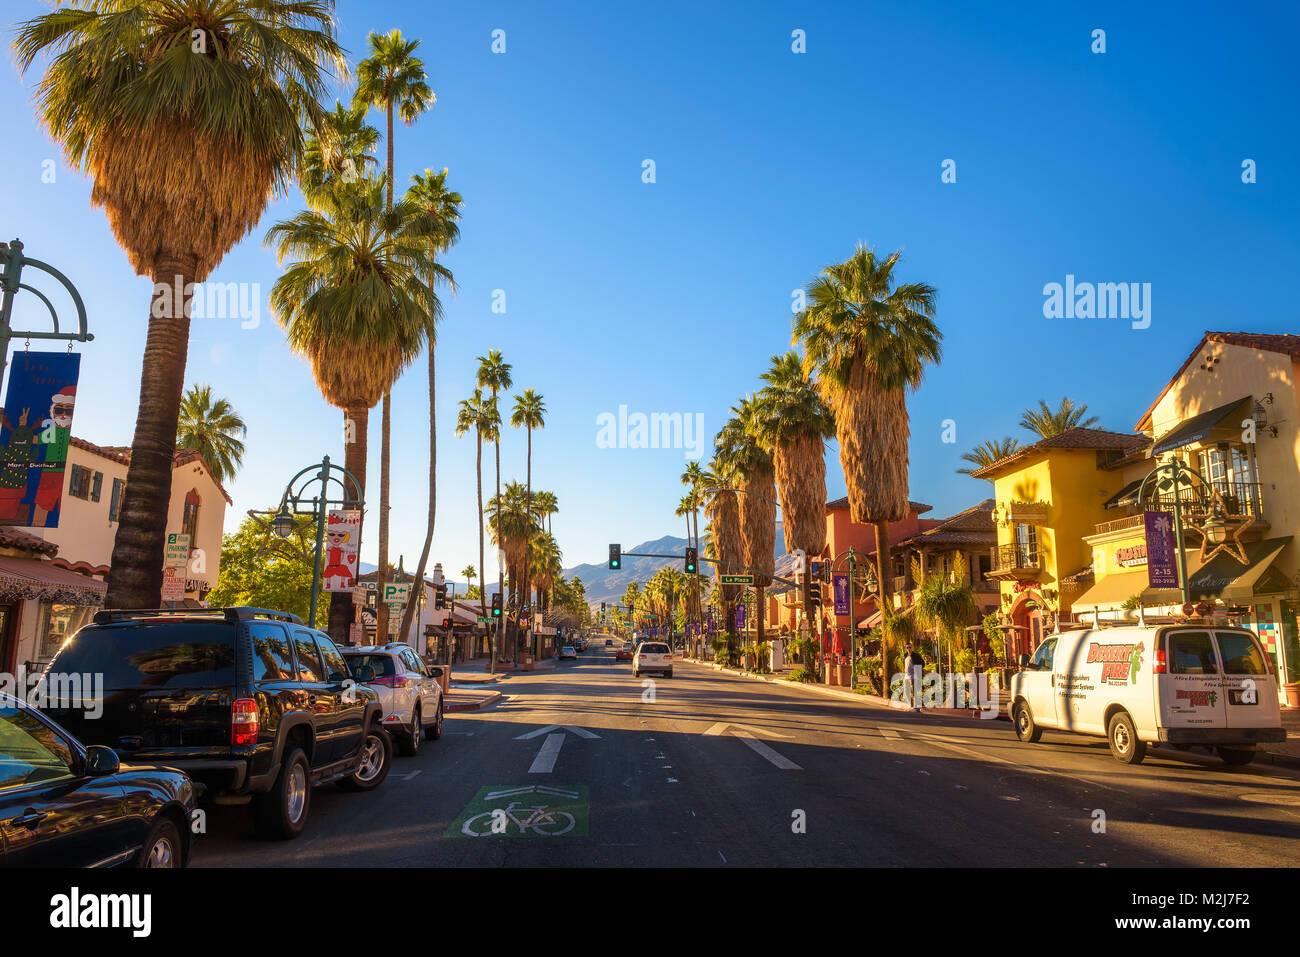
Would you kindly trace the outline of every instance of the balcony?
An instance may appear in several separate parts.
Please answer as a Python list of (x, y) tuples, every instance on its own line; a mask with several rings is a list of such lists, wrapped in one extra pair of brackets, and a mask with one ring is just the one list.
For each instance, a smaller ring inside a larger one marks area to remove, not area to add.
[[(1208, 484), (1224, 503), (1226, 517), (1230, 520), (1256, 519), (1258, 527), (1265, 531), (1269, 523), (1262, 521), (1262, 484), (1256, 483), (1213, 481)], [(1143, 527), (1143, 513), (1147, 511), (1173, 511), (1174, 493), (1164, 493), (1145, 499), (1139, 504), (1144, 512), (1095, 525), (1095, 535)], [(1200, 502), (1191, 490), (1181, 490), (1179, 503), (1185, 528), (1190, 531), (1196, 531), (1210, 515), (1210, 509)]]
[(994, 547), (991, 551), (992, 567), (985, 577), (995, 580), (1016, 580), (1020, 581), (1037, 580), (1041, 567), (1040, 557), (1036, 545), (1013, 543)]

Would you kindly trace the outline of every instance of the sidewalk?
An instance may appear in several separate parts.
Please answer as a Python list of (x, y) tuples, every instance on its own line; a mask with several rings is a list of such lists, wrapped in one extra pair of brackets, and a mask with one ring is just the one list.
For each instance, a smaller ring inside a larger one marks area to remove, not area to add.
[(454, 688), (447, 693), (445, 711), (448, 713), (480, 710), (500, 701), (503, 697), (501, 692), (494, 690), (482, 690), (474, 689)]
[[(784, 675), (793, 669), (783, 669), (772, 675), (759, 675), (731, 668), (718, 668), (711, 662), (686, 657), (686, 661), (731, 675), (772, 682), (779, 681), (788, 686), (807, 690), (819, 694), (857, 701), (877, 707), (886, 707), (906, 711), (911, 710), (905, 704), (873, 694), (859, 693), (851, 690), (814, 683), (797, 682), (785, 680)], [(1258, 762), (1300, 768), (1300, 709), (1282, 708), (1282, 724), (1288, 735), (1287, 741), (1261, 745)], [(934, 709), (924, 708), (919, 713), (938, 716), (973, 717), (975, 713), (967, 709)], [(1003, 701), (999, 718), (1009, 720), (1008, 703)]]

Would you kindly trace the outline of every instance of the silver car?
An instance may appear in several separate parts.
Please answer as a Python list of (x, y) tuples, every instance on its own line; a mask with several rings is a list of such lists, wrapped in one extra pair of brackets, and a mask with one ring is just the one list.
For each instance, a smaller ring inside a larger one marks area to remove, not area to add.
[(441, 736), (444, 714), (444, 705), (441, 681), (432, 675), (410, 646), (404, 643), (395, 642), (381, 646), (365, 646), (340, 649), (353, 673), (361, 666), (369, 666), (374, 672), (374, 678), (366, 684), (378, 693), (383, 713), (383, 726), (394, 738), (401, 753), (408, 756), (418, 753), (423, 739), (436, 740)]
[(633, 656), (634, 677), (638, 677), (644, 672), (655, 672), (671, 679), (673, 672), (673, 664), (671, 651), (668, 645), (662, 642), (644, 641), (637, 646)]

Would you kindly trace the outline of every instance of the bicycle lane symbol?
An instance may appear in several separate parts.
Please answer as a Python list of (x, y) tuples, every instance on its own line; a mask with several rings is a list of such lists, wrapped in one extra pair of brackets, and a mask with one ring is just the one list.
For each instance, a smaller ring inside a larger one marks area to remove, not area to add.
[(444, 837), (469, 838), (513, 837), (542, 838), (569, 836), (588, 836), (589, 792), (587, 786), (520, 785), (516, 786), (487, 786), (480, 789), (445, 833)]

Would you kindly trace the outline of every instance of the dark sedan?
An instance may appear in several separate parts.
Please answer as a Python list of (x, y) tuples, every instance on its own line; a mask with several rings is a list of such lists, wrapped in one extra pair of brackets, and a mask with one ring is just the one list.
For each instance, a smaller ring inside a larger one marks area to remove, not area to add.
[(0, 693), (0, 863), (8, 867), (92, 867), (125, 866), (177, 868), (188, 864), (193, 838), (190, 822), (196, 803), (193, 782), (182, 772), (159, 767), (122, 765), (113, 750), (99, 746), (86, 747), (44, 715), (15, 698)]

